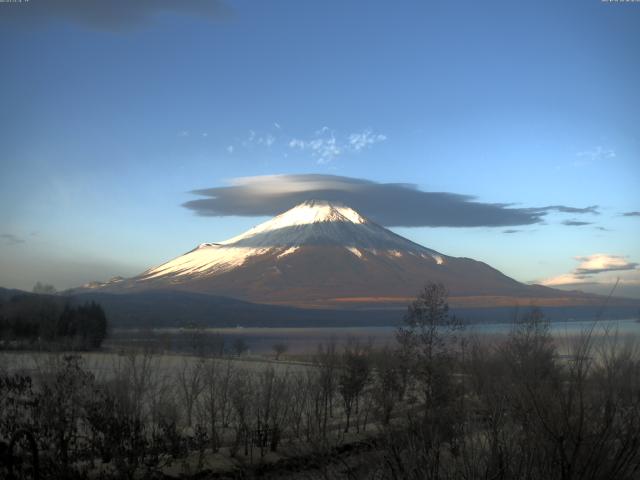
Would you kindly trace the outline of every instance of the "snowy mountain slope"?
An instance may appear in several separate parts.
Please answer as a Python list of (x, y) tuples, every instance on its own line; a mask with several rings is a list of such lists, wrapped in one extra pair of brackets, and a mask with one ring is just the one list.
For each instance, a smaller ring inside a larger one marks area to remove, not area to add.
[(140, 280), (148, 280), (160, 278), (172, 278), (179, 281), (181, 277), (188, 278), (207, 276), (227, 272), (245, 264), (253, 257), (265, 255), (275, 255), (280, 259), (295, 252), (302, 247), (314, 246), (341, 247), (360, 259), (366, 252), (399, 256), (406, 254), (421, 256), (436, 262), (442, 262), (442, 255), (409, 241), (366, 219), (350, 208), (320, 201), (310, 201), (299, 205), (284, 213), (240, 235), (220, 243), (205, 243), (190, 252), (160, 266), (149, 270), (140, 275)]
[(257, 302), (322, 306), (330, 303), (343, 305), (352, 302), (385, 301), (407, 302), (428, 281), (443, 282), (454, 296), (553, 297), (567, 294), (548, 288), (524, 285), (481, 262), (466, 258), (451, 257), (412, 242), (374, 223), (347, 206), (321, 201), (307, 201), (270, 220), (263, 223), (240, 235), (219, 243), (204, 243), (183, 255), (130, 279), (115, 279), (105, 284), (86, 286), (98, 290), (119, 293), (157, 289), (173, 289), (228, 296)]

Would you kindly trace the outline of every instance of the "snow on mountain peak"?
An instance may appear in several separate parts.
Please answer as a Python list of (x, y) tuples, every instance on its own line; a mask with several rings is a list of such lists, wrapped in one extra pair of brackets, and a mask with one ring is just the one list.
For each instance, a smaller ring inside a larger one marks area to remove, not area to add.
[[(310, 233), (309, 227), (318, 227), (313, 229), (313, 237), (323, 231), (330, 236), (334, 236), (340, 225), (353, 226), (369, 226), (373, 224), (354, 210), (344, 205), (321, 200), (308, 200), (238, 236), (222, 242), (223, 246), (241, 243), (246, 243), (252, 239), (263, 238), (263, 246), (274, 245), (281, 245), (285, 243), (291, 243), (290, 237), (293, 236), (300, 240), (300, 233), (303, 229)], [(289, 238), (285, 239), (283, 235)]]
[(250, 257), (265, 255), (273, 255), (279, 259), (298, 252), (304, 246), (319, 246), (342, 247), (365, 262), (365, 253), (399, 258), (405, 255), (416, 255), (436, 261), (442, 258), (438, 253), (414, 243), (370, 221), (351, 208), (341, 204), (320, 200), (311, 200), (304, 202), (240, 235), (219, 243), (203, 243), (193, 250), (184, 255), (142, 274), (141, 279), (150, 279), (168, 275), (175, 276), (210, 275), (228, 271), (241, 265)]
[(357, 224), (364, 224), (369, 222), (357, 212), (350, 208), (341, 204), (320, 200), (306, 201), (279, 215), (262, 225), (271, 229), (303, 225), (322, 222), (349, 222)]

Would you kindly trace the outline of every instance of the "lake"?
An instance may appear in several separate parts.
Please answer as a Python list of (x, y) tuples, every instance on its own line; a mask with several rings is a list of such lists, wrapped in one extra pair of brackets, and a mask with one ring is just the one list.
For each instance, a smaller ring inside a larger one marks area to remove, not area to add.
[[(186, 329), (173, 328), (155, 329), (116, 329), (104, 346), (108, 348), (153, 346), (166, 351), (188, 352), (198, 348), (210, 349), (224, 341), (225, 348), (230, 348), (236, 340), (241, 339), (246, 343), (251, 354), (270, 354), (274, 344), (282, 343), (287, 345), (288, 353), (299, 354), (314, 352), (319, 344), (325, 344), (334, 341), (340, 346), (350, 338), (355, 338), (362, 342), (371, 342), (375, 347), (394, 346), (397, 327), (367, 327), (255, 328), (220, 328)], [(592, 330), (592, 335), (597, 339), (611, 336), (615, 334), (626, 342), (636, 340), (640, 337), (640, 323), (633, 319), (622, 320), (578, 321), (551, 322), (551, 332), (561, 350), (564, 342), (569, 344), (583, 333)], [(485, 341), (498, 341), (505, 338), (514, 328), (513, 323), (494, 323), (490, 324), (474, 324), (465, 326), (464, 335), (478, 338)]]

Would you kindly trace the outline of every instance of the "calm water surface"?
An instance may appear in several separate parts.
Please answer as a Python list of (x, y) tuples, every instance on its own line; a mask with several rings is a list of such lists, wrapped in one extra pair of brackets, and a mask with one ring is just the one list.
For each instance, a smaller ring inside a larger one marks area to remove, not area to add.
[[(222, 338), (226, 347), (230, 348), (234, 341), (240, 338), (247, 344), (251, 353), (256, 354), (271, 353), (274, 344), (283, 343), (287, 345), (289, 353), (307, 353), (315, 351), (318, 345), (335, 342), (339, 345), (343, 344), (350, 338), (355, 338), (363, 342), (370, 342), (376, 347), (391, 346), (395, 345), (395, 333), (398, 327), (371, 327), (315, 328), (212, 328), (196, 330), (178, 329), (131, 330), (115, 330), (109, 343), (113, 346), (155, 344), (164, 349), (176, 351), (188, 351), (198, 345), (207, 347), (219, 343)], [(614, 335), (626, 342), (640, 339), (640, 323), (634, 319), (625, 320), (577, 321), (555, 322), (551, 324), (551, 333), (561, 348), (589, 330), (596, 339), (610, 338)], [(464, 335), (476, 337), (481, 340), (496, 341), (503, 339), (514, 329), (513, 324), (476, 324), (467, 326), (464, 331)]]

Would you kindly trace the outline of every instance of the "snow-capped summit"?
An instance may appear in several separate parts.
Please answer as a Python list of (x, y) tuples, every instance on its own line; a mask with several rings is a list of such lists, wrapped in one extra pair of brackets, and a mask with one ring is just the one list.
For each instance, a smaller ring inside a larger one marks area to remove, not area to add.
[(443, 282), (454, 295), (527, 295), (533, 287), (523, 285), (485, 264), (471, 259), (451, 257), (419, 245), (377, 224), (346, 205), (319, 200), (304, 202), (242, 234), (225, 241), (201, 243), (191, 251), (128, 280), (91, 287), (114, 292), (137, 291), (151, 289), (174, 289), (228, 296), (254, 301), (304, 305), (324, 305), (385, 299), (406, 302), (428, 281)]
[(352, 255), (362, 259), (365, 252), (383, 255), (400, 256), (404, 254), (421, 255), (437, 263), (443, 263), (443, 256), (410, 241), (370, 221), (354, 210), (346, 206), (325, 201), (314, 200), (304, 202), (240, 235), (218, 243), (203, 243), (184, 255), (143, 273), (139, 278), (143, 280), (171, 277), (173, 282), (179, 282), (182, 277), (205, 276), (222, 273), (240, 266), (254, 257), (272, 255), (279, 259), (292, 254), (304, 247), (341, 247)]
[(321, 200), (309, 200), (298, 205), (251, 230), (247, 234), (257, 230), (261, 231), (321, 222), (349, 222), (359, 224), (367, 223), (368, 220), (352, 209), (340, 203)]
[(278, 216), (255, 227), (240, 235), (219, 244), (228, 247), (280, 248), (285, 247), (289, 248), (307, 245), (333, 245), (347, 247), (388, 250), (393, 249), (404, 249), (410, 251), (426, 251), (428, 250), (376, 224), (349, 207), (343, 205), (325, 201), (312, 200), (300, 204)]

